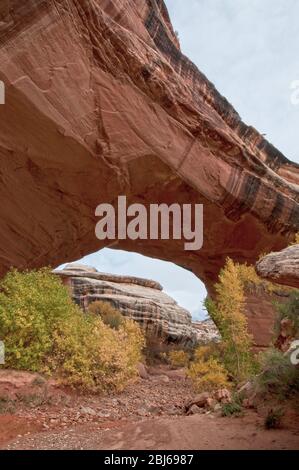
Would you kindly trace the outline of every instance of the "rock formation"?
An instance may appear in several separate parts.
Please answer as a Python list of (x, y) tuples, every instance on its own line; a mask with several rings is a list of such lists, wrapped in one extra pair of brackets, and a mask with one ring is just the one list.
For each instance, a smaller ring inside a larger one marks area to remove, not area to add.
[(293, 245), (279, 252), (271, 253), (264, 257), (257, 263), (256, 268), (257, 273), (263, 278), (265, 278), (276, 283), (292, 287), (299, 288), (299, 245)]
[(196, 332), (192, 325), (190, 313), (181, 307), (170, 297), (163, 292), (160, 284), (153, 281), (139, 278), (101, 273), (94, 268), (87, 266), (75, 264), (69, 264), (62, 270), (53, 272), (61, 277), (64, 283), (70, 287), (73, 300), (86, 311), (89, 304), (98, 300), (108, 302), (121, 311), (123, 315), (131, 318), (138, 322), (143, 328), (152, 334), (167, 341), (179, 343), (183, 345), (196, 343), (197, 339)]
[(202, 321), (197, 321), (192, 323), (193, 327), (196, 331), (197, 341), (201, 344), (206, 344), (212, 342), (216, 342), (220, 341), (221, 338), (218, 330), (216, 326), (212, 320), (211, 319), (207, 319)]
[(288, 160), (254, 129), (244, 124), (235, 110), (198, 69), (181, 51), (163, 0), (155, 0), (4, 0), (0, 7), (0, 78), (6, 86), (6, 104), (0, 107), (0, 194), (2, 203), (0, 209), (0, 266), (2, 275), (11, 266), (32, 268), (47, 265), (57, 266), (66, 261), (76, 260), (109, 244), (95, 238), (95, 209), (101, 202), (114, 203), (119, 195), (126, 195), (129, 203), (204, 203), (204, 248), (197, 252), (184, 252), (183, 240), (118, 240), (112, 248), (119, 248), (174, 262), (192, 271), (205, 282), (210, 292), (227, 255), (238, 261), (254, 263), (260, 253), (283, 249), (299, 227), (299, 167)]
[(278, 315), (277, 304), (282, 304), (288, 301), (289, 297), (288, 292), (285, 291), (277, 286), (277, 289), (271, 292), (261, 285), (262, 286), (252, 286), (244, 291), (246, 300), (245, 311), (248, 323), (248, 329), (253, 338), (254, 344), (254, 349), (258, 351), (268, 348), (273, 341), (275, 334), (275, 329)]

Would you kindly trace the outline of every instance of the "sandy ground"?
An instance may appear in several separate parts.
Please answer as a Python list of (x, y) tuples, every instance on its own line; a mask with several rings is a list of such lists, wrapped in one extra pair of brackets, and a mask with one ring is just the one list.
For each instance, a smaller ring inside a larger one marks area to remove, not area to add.
[(192, 397), (192, 389), (188, 380), (181, 371), (171, 371), (164, 368), (155, 368), (147, 379), (141, 379), (123, 392), (109, 396), (80, 396), (76, 394), (51, 392), (47, 399), (40, 402), (33, 395), (18, 404), (14, 410), (9, 408), (0, 415), (0, 449), (56, 449), (161, 450), (259, 449), (290, 449), (299, 450), (299, 417), (292, 414), (279, 430), (265, 430), (263, 425), (264, 417), (253, 410), (247, 410), (244, 416), (228, 418), (222, 417), (219, 412), (211, 412), (207, 410), (202, 414), (185, 416), (184, 404)]
[(63, 430), (36, 432), (31, 430), (31, 434), (15, 438), (1, 448), (8, 449), (72, 449), (81, 450), (85, 449), (130, 450), (206, 450), (214, 449), (225, 450), (246, 450), (257, 449), (266, 450), (270, 449), (277, 450), (299, 450), (299, 431), (286, 429), (276, 430), (265, 430), (259, 417), (255, 413), (251, 412), (240, 418), (224, 418), (211, 415), (197, 415), (191, 416), (148, 419), (126, 423), (107, 422), (104, 427), (99, 426), (94, 422), (83, 425), (79, 425)]

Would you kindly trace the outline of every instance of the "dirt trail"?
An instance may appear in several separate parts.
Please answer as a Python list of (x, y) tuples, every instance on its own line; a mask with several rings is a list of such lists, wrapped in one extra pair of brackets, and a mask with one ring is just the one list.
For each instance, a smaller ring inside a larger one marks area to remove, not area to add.
[(181, 371), (171, 371), (164, 368), (155, 368), (147, 379), (141, 379), (123, 392), (112, 396), (83, 396), (64, 394), (60, 397), (56, 392), (44, 402), (36, 404), (36, 397), (31, 396), (32, 402), (20, 403), (16, 409), (0, 416), (0, 449), (102, 449), (113, 450), (120, 449), (127, 450), (140, 449), (155, 450), (164, 449), (168, 450), (247, 449), (299, 449), (299, 430), (298, 417), (289, 419), (287, 426), (279, 430), (266, 431), (263, 426), (263, 417), (249, 409), (243, 417), (233, 418), (224, 418), (214, 412), (191, 416), (185, 416), (184, 403), (192, 396), (191, 385)]
[(299, 450), (299, 431), (283, 430), (266, 431), (255, 413), (250, 413), (243, 418), (223, 418), (212, 415), (198, 415), (182, 417), (157, 418), (118, 424), (107, 423), (107, 429), (102, 429), (94, 423), (75, 426), (65, 430), (38, 433), (31, 436), (26, 436), (13, 441), (5, 448), (14, 449), (71, 449), (142, 450), (201, 450), (218, 449), (222, 450), (239, 449), (259, 449), (263, 450), (270, 449), (276, 450), (291, 449)]

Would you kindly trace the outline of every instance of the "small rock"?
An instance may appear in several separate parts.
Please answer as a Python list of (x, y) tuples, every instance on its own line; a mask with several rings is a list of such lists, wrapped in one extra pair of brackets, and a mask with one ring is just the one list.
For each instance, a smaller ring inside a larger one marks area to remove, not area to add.
[(170, 380), (168, 376), (164, 375), (162, 376), (161, 377), (161, 381), (165, 383), (169, 383)]
[(221, 410), (222, 408), (222, 407), (218, 402), (214, 407), (214, 411), (216, 412)]
[(231, 393), (228, 389), (221, 389), (216, 391), (214, 397), (215, 395), (216, 400), (222, 403), (230, 403), (232, 402), (232, 398)]
[(187, 413), (187, 415), (191, 415), (200, 414), (202, 413), (202, 409), (196, 405), (194, 403), (189, 409)]
[(108, 418), (112, 415), (108, 412), (106, 411), (101, 411), (97, 413), (97, 416), (101, 418)]
[(158, 406), (152, 405), (154, 406), (149, 406), (148, 408), (148, 412), (152, 414), (159, 414), (161, 410), (162, 409)]
[(80, 407), (80, 411), (83, 415), (84, 414), (95, 416), (96, 414), (95, 410), (91, 409), (93, 408), (87, 407)]
[(217, 403), (215, 399), (211, 397), (210, 397), (208, 398), (207, 398), (206, 402), (206, 406), (211, 409), (214, 409)]
[(202, 407), (206, 406), (207, 400), (212, 397), (211, 396), (208, 392), (204, 392), (202, 393), (197, 395), (186, 403), (186, 409), (188, 409), (193, 405), (197, 405), (198, 407)]
[(142, 408), (138, 410), (137, 411), (137, 415), (141, 416), (142, 417), (147, 417), (149, 413), (148, 412), (148, 411)]
[(140, 363), (138, 363), (137, 367), (139, 376), (143, 379), (148, 379), (149, 377), (149, 375), (144, 364)]

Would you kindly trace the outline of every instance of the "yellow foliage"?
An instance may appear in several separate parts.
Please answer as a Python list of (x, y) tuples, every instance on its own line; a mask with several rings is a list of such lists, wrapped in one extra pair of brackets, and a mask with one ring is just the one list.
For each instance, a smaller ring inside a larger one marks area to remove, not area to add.
[(124, 318), (120, 311), (114, 307), (108, 302), (102, 301), (96, 301), (89, 304), (88, 311), (93, 314), (100, 315), (104, 323), (113, 328), (118, 329), (124, 321)]
[(188, 365), (189, 361), (189, 354), (186, 352), (182, 350), (173, 350), (168, 353), (168, 358), (170, 363), (172, 367), (185, 367)]
[(220, 355), (222, 346), (221, 344), (212, 342), (212, 343), (202, 346), (197, 347), (194, 352), (194, 360), (195, 362), (199, 361), (205, 361), (209, 359), (210, 358), (218, 359)]
[(21, 273), (14, 270), (8, 273), (1, 282), (0, 303), (0, 339), (5, 340), (6, 356), (5, 367), (35, 371), (52, 374), (61, 379), (64, 383), (90, 391), (102, 391), (112, 389), (121, 390), (137, 373), (137, 364), (141, 358), (141, 353), (144, 343), (144, 338), (138, 325), (130, 320), (124, 320), (117, 330), (111, 328), (103, 322), (100, 316), (85, 314), (71, 301), (66, 287), (62, 285), (61, 281), (47, 269), (36, 271), (28, 271)]
[[(278, 289), (277, 284), (271, 282), (263, 279), (259, 277), (255, 270), (254, 266), (249, 265), (245, 264), (239, 264), (235, 264), (237, 270), (239, 274), (239, 278), (242, 284), (243, 289), (247, 290), (251, 288), (255, 289), (258, 287), (263, 287), (264, 291), (270, 294), (274, 291)], [(279, 286), (279, 290), (291, 290), (287, 287), (283, 286)]]
[(188, 372), (188, 376), (191, 378), (194, 388), (197, 392), (206, 391), (212, 391), (216, 390), (220, 388), (226, 388), (230, 387), (227, 373), (223, 365), (220, 364), (219, 361), (213, 358), (209, 358), (207, 361), (203, 361), (197, 360), (191, 363)]
[(247, 321), (244, 310), (245, 301), (244, 286), (245, 282), (256, 282), (256, 275), (254, 269), (245, 265), (235, 264), (232, 260), (228, 258), (224, 269), (220, 272), (219, 281), (215, 286), (216, 294), (216, 298), (215, 302), (209, 300), (205, 303), (211, 317), (217, 326), (222, 337), (223, 361), (228, 372), (237, 380), (242, 380), (247, 378), (252, 372), (255, 366), (254, 358), (251, 352), (252, 344), (252, 338), (248, 332)]
[(296, 234), (294, 240), (294, 242), (292, 244), (294, 245), (299, 244), (299, 232), (297, 233)]

